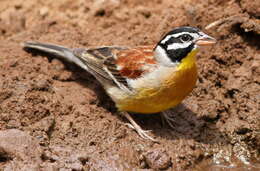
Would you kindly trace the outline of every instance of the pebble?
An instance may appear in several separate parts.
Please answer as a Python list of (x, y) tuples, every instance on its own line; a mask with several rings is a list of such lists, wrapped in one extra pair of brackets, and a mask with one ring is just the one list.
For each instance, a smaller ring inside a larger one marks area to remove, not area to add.
[(158, 169), (165, 169), (169, 168), (172, 164), (171, 159), (167, 153), (166, 150), (162, 149), (154, 149), (150, 151), (148, 151), (145, 155), (144, 153), (144, 158), (146, 163), (149, 167), (149, 168), (157, 170)]

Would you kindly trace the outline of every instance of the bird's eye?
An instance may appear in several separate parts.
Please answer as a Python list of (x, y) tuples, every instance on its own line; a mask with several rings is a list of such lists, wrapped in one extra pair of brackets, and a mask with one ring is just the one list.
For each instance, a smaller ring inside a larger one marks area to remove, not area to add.
[(193, 39), (192, 38), (189, 34), (185, 34), (181, 36), (180, 35), (180, 40), (183, 42), (187, 42)]

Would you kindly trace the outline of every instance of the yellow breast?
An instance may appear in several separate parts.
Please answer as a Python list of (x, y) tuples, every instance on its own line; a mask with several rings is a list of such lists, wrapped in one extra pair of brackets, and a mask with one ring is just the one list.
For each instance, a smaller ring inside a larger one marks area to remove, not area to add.
[(191, 92), (195, 85), (197, 80), (197, 71), (195, 55), (197, 51), (192, 51), (188, 56), (181, 61), (177, 68), (172, 69), (170, 74), (164, 79), (159, 88), (158, 87), (152, 88), (141, 88), (135, 96), (128, 97), (122, 100), (118, 101), (117, 106), (119, 110), (140, 113), (155, 113), (163, 111), (173, 107), (177, 105)]

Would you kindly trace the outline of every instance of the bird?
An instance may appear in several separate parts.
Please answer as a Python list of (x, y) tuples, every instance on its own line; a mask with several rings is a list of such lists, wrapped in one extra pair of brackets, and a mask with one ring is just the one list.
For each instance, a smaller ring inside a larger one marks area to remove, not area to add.
[(181, 26), (173, 29), (163, 36), (161, 40), (156, 45), (145, 45), (133, 47), (121, 46), (103, 46), (87, 48), (69, 48), (58, 45), (33, 41), (27, 41), (21, 44), (25, 50), (38, 50), (55, 56), (61, 59), (75, 64), (91, 74), (98, 80), (110, 98), (114, 101), (119, 113), (129, 120), (128, 125), (136, 131), (142, 138), (157, 142), (157, 140), (150, 136), (147, 130), (144, 130), (137, 124), (129, 113), (148, 114), (157, 113), (161, 113), (165, 120), (169, 123), (173, 120), (166, 111), (180, 104), (184, 99), (193, 89), (196, 83), (198, 77), (196, 61), (196, 54), (201, 46), (212, 45), (216, 43), (216, 39), (208, 35), (197, 28), (188, 26)]

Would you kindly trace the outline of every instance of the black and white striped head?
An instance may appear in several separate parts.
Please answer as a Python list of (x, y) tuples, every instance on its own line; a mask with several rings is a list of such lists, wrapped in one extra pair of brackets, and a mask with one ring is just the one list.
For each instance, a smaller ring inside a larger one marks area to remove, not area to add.
[(168, 66), (175, 65), (177, 64), (175, 63), (180, 63), (182, 59), (186, 57), (192, 51), (198, 48), (199, 46), (208, 45), (214, 44), (216, 41), (215, 39), (209, 36), (201, 31), (197, 28), (191, 27), (179, 27), (175, 29), (166, 34), (162, 39), (157, 45), (155, 49), (155, 56), (157, 60), (158, 61), (164, 65)]

